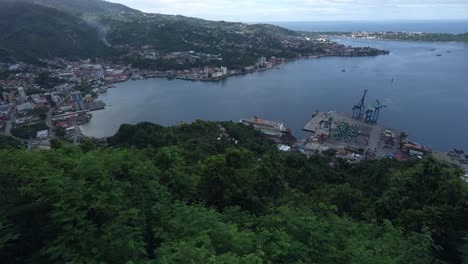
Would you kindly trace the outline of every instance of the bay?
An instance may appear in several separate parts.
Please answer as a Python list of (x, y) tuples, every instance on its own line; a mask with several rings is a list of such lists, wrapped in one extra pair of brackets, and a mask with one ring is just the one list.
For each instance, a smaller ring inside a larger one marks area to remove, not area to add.
[(342, 39), (338, 42), (354, 46), (368, 46), (390, 50), (390, 55), (374, 57), (361, 57), (355, 58), (333, 57), (299, 60), (284, 65), (279, 69), (233, 77), (219, 82), (199, 82), (178, 80), (152, 79), (121, 83), (98, 98), (109, 105), (105, 110), (93, 112), (93, 117), (89, 123), (81, 127), (85, 135), (97, 137), (112, 136), (122, 123), (134, 124), (143, 121), (148, 121), (168, 126), (183, 122), (191, 122), (197, 119), (217, 121), (222, 120), (231, 120), (236, 121), (256, 115), (266, 119), (283, 121), (299, 137), (306, 137), (307, 133), (301, 130), (315, 110), (327, 111), (332, 110), (351, 112), (351, 108), (358, 102), (364, 89), (369, 90), (367, 104), (373, 104), (378, 99), (388, 106), (381, 114), (380, 123), (409, 133), (412, 139), (440, 150), (448, 150), (454, 147), (468, 148), (468, 45), (459, 43), (440, 43), (358, 40)]

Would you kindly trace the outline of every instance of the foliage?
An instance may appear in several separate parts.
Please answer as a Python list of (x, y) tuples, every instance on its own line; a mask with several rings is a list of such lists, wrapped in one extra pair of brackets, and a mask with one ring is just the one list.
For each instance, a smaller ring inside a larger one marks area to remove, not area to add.
[(269, 140), (248, 126), (227, 122), (217, 123), (198, 121), (191, 124), (168, 128), (148, 123), (122, 126), (117, 134), (109, 140), (110, 147), (102, 147), (89, 142), (77, 147), (66, 147), (57, 143), (51, 151), (0, 150), (0, 258), (7, 263), (62, 263), (66, 262), (81, 263), (415, 263), (460, 262), (457, 250), (465, 229), (468, 187), (460, 179), (458, 171), (430, 160), (405, 162), (389, 161), (370, 161), (355, 165), (337, 163), (336, 167), (330, 167), (328, 159), (309, 158), (297, 153), (280, 153)]
[(84, 15), (88, 14), (103, 15), (118, 15), (121, 13), (140, 13), (140, 11), (130, 8), (121, 4), (118, 4), (105, 1), (93, 0), (82, 0), (78, 1), (74, 0), (15, 0), (18, 1), (39, 4), (49, 7), (54, 8), (71, 13), (76, 14), (80, 14)]
[(35, 80), (35, 83), (42, 87), (43, 88), (50, 89), (62, 83), (62, 81), (58, 78), (50, 76), (52, 74), (49, 72), (41, 72)]
[(71, 58), (80, 57), (88, 57), (106, 54), (108, 50), (104, 44), (99, 38), (96, 30), (77, 17), (59, 11), (55, 9), (27, 3), (12, 1), (0, 1), (0, 47), (5, 55), (1, 57), (13, 57), (19, 60), (36, 63), (38, 58), (63, 57)]
[(48, 130), (48, 126), (44, 123), (46, 122), (40, 122), (34, 124), (19, 126), (12, 128), (11, 132), (14, 136), (22, 139), (26, 139), (35, 138), (37, 132), (43, 130)]
[(64, 138), (66, 135), (66, 129), (62, 127), (55, 127), (54, 130), (56, 137), (60, 138)]
[(4, 136), (5, 135), (0, 135), (0, 149), (17, 149), (21, 147), (22, 146), (21, 142), (17, 140), (12, 137)]

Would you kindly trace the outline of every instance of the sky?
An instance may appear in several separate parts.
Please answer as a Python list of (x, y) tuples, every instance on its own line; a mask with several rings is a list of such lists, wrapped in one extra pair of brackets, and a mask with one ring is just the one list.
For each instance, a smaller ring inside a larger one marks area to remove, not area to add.
[(407, 20), (468, 19), (468, 0), (106, 0), (110, 2), (121, 3), (133, 8), (152, 13), (175, 14), (214, 20), (250, 22), (287, 21), (330, 21), (373, 20)]

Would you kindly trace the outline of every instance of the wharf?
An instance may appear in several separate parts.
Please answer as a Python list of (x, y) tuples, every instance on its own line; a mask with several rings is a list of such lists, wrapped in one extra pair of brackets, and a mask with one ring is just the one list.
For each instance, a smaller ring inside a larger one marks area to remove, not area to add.
[[(390, 153), (400, 153), (400, 143), (402, 132), (394, 129), (387, 128), (378, 124), (370, 124), (360, 120), (354, 119), (350, 114), (331, 111), (317, 113), (305, 126), (302, 130), (314, 133), (312, 137), (308, 139), (306, 144), (305, 149), (311, 151), (324, 151), (328, 149), (333, 149), (337, 150), (344, 149), (352, 149), (363, 154), (371, 154), (377, 157), (385, 157)], [(346, 135), (340, 135), (340, 124), (344, 124), (348, 128), (354, 127), (356, 131), (352, 133), (348, 131)]]
[(106, 106), (104, 102), (100, 101), (94, 101), (87, 103), (87, 106), (90, 111), (93, 111), (105, 109), (105, 105)]

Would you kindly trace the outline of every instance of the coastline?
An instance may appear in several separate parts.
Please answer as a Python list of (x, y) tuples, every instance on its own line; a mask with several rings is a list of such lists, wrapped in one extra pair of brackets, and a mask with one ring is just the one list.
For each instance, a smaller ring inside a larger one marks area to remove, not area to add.
[[(184, 82), (180, 82), (176, 81), (171, 84), (166, 82), (166, 77), (161, 75), (155, 76), (151, 76), (149, 75), (145, 76), (142, 71), (141, 77), (146, 77), (143, 79), (156, 79), (163, 84), (160, 85), (170, 86), (169, 87), (174, 85), (177, 86), (191, 87), (192, 86), (204, 86), (203, 82), (204, 83), (209, 82), (205, 85), (218, 85), (222, 84), (231, 87), (235, 86), (238, 82), (238, 80), (249, 80), (254, 81), (258, 79), (262, 79), (264, 75), (267, 79), (274, 79), (276, 78), (291, 67), (295, 67), (294, 65), (299, 64), (295, 61), (302, 61), (301, 64), (308, 61), (314, 64), (322, 65), (319, 60), (308, 60), (311, 59), (318, 58), (318, 56), (304, 56), (291, 59), (280, 64), (282, 70), (273, 71), (267, 74), (259, 73), (259, 74), (246, 77), (242, 77), (242, 75), (250, 73), (265, 71), (276, 68), (272, 68), (258, 69), (253, 71), (249, 71), (244, 73), (230, 74), (226, 76), (212, 80), (201, 80), (186, 78), (178, 78), (181, 80), (198, 81), (202, 81), (198, 83)], [(334, 61), (335, 59), (338, 60), (337, 66), (331, 69), (325, 69), (322, 71), (331, 71), (336, 72), (331, 76), (335, 76), (337, 78), (342, 75), (340, 72), (344, 68), (348, 69), (349, 68), (339, 61), (345, 60), (349, 60), (353, 65), (352, 61), (355, 61), (351, 58), (342, 58), (338, 57), (324, 60), (323, 63), (328, 63), (326, 62), (330, 60)], [(387, 47), (386, 49), (392, 51), (392, 54), (398, 52), (399, 44), (395, 42), (393, 46), (389, 44), (389, 47), (375, 43), (375, 47)], [(142, 82), (136, 82), (132, 84), (134, 82), (126, 82), (125, 84), (121, 84), (117, 85), (118, 90), (124, 86), (129, 85), (133, 87), (134, 85), (141, 86), (147, 86), (147, 82), (146, 81)], [(444, 146), (440, 147), (434, 145), (434, 150), (450, 150), (451, 147), (460, 145), (455, 143), (456, 144), (448, 144), (448, 146)], [(387, 58), (392, 60), (391, 56), (385, 56), (380, 59), (376, 57), (368, 57), (363, 59), (372, 61), (376, 61), (374, 64), (382, 59), (387, 60)], [(97, 116), (93, 116), (92, 123), (100, 122), (101, 117), (102, 116), (98, 114)], [(240, 117), (250, 116), (247, 114), (242, 114), (233, 117), (229, 117), (229, 121), (230, 119), (237, 120)], [(117, 109), (107, 108), (106, 106), (108, 112), (110, 112), (104, 116), (112, 115)], [(116, 101), (108, 99), (108, 103), (112, 103), (114, 107), (118, 107), (119, 103)], [(87, 135), (94, 136), (106, 136), (111, 135), (111, 133), (105, 134), (100, 135), (91, 133), (90, 134), (86, 133)], [(430, 140), (426, 141), (421, 139), (415, 138), (415, 140), (432, 145)], [(416, 136), (425, 134), (418, 134), (419, 129), (414, 132), (409, 129), (410, 133)], [(253, 110), (255, 111), (249, 111), (249, 113), (254, 114), (262, 114), (261, 111)], [(394, 127), (404, 129), (408, 128), (406, 126), (402, 126), (394, 125)], [(347, 77), (355, 73), (354, 72), (347, 74), (343, 75), (346, 79)], [(265, 117), (274, 118), (280, 116), (274, 115), (270, 116), (264, 115)], [(102, 100), (106, 98), (104, 93), (98, 100)], [(290, 121), (286, 118), (278, 118), (283, 121), (288, 122)], [(236, 77), (231, 80), (227, 81), (222, 81), (230, 77)], [(295, 130), (298, 126), (292, 122)], [(134, 72), (130, 68), (127, 72), (128, 73)], [(367, 45), (373, 46), (371, 40)], [(288, 65), (286, 65), (287, 62), (295, 62)], [(228, 120), (226, 119), (211, 119), (214, 120)], [(148, 85), (149, 85), (153, 82), (149, 81), (148, 80)], [(197, 92), (195, 92), (187, 91), (192, 94)], [(395, 50), (391, 48), (396, 45)], [(113, 94), (115, 91), (108, 91)], [(432, 54), (425, 49), (428, 53), (426, 54)], [(220, 80), (219, 84), (215, 83)], [(137, 73), (136, 68), (134, 73)], [(209, 117), (207, 117), (207, 120), (210, 120)], [(353, 41), (349, 43), (352, 45)], [(146, 118), (146, 120), (152, 120), (147, 118)], [(382, 42), (386, 42), (383, 39)], [(152, 87), (148, 87), (149, 90)], [(318, 108), (324, 108), (323, 106)], [(416, 43), (412, 45), (417, 45)], [(234, 75), (239, 75), (237, 77)], [(333, 105), (332, 103), (328, 105)], [(122, 120), (121, 118), (117, 120)], [(122, 123), (121, 121), (117, 123)], [(300, 137), (302, 135), (297, 135)], [(131, 74), (127, 75), (131, 76)], [(400, 84), (403, 85), (403, 83)], [(359, 44), (354, 44), (355, 45)]]
[(428, 43), (433, 43), (462, 44), (468, 45), (468, 42), (464, 41), (447, 41), (439, 40), (441, 41), (433, 40), (427, 40), (407, 39), (402, 39), (382, 38), (375, 38), (357, 37), (338, 35), (327, 35), (327, 37), (331, 39), (334, 38), (338, 39), (357, 40), (378, 41), (386, 41), (407, 42)]
[[(284, 59), (279, 63), (275, 64), (271, 67), (261, 68), (251, 70), (243, 71), (245, 72), (240, 71), (235, 73), (230, 73), (219, 77), (213, 78), (195, 78), (180, 76), (172, 76), (168, 74), (158, 74), (142, 76), (136, 79), (129, 77), (128, 79), (120, 81), (106, 83), (103, 86), (113, 85), (114, 84), (126, 82), (130, 80), (138, 80), (167, 78), (168, 79), (175, 79), (187, 81), (213, 82), (225, 80), (230, 77), (239, 76), (250, 74), (258, 72), (263, 72), (276, 69), (281, 66), (295, 61), (313, 59), (318, 59), (328, 57), (374, 57), (384, 55), (388, 55), (391, 51), (385, 51), (386, 53), (379, 54), (375, 55), (359, 56), (347, 55), (311, 55), (288, 59)], [(141, 70), (140, 68), (135, 70)]]

